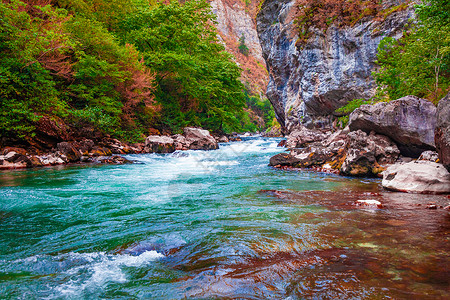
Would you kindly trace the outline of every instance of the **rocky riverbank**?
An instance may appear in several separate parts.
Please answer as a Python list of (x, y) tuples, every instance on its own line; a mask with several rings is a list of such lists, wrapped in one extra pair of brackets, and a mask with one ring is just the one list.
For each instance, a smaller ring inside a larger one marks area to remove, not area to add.
[(69, 164), (124, 164), (133, 162), (121, 156), (127, 154), (162, 153), (169, 153), (179, 150), (209, 150), (218, 149), (218, 142), (228, 142), (229, 140), (227, 136), (214, 137), (206, 130), (198, 128), (187, 127), (182, 134), (178, 134), (170, 136), (158, 135), (152, 135), (147, 137), (145, 143), (130, 144), (122, 142), (116, 139), (104, 137), (100, 139), (89, 139), (85, 138), (80, 140), (59, 142), (47, 151), (38, 150), (35, 148), (6, 147), (0, 151), (0, 170), (11, 169), (33, 168)]
[(289, 153), (281, 153), (271, 157), (269, 165), (276, 167), (308, 168), (323, 171), (337, 173), (347, 176), (374, 176), (383, 177), (383, 186), (390, 189), (399, 191), (423, 193), (450, 193), (449, 152), (450, 141), (449, 136), (450, 125), (449, 94), (440, 101), (438, 110), (432, 103), (425, 100), (410, 96), (386, 103), (379, 103), (375, 105), (364, 105), (357, 109), (350, 115), (348, 127), (343, 130), (311, 129), (300, 127), (290, 133), (286, 142)]

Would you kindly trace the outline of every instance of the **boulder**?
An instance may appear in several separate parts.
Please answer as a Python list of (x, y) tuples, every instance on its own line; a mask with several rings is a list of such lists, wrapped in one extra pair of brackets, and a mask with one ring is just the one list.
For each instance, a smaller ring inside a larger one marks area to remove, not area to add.
[(83, 139), (82, 141), (78, 143), (79, 145), (79, 151), (84, 155), (88, 155), (91, 150), (92, 150), (95, 145), (94, 141), (93, 141), (90, 139)]
[(321, 131), (314, 129), (309, 129), (303, 126), (298, 129), (291, 132), (287, 138), (286, 145), (287, 148), (298, 148), (303, 147), (307, 144), (309, 143), (321, 141), (327, 138), (328, 135), (321, 132)]
[(94, 146), (89, 154), (89, 156), (96, 156), (94, 157), (101, 156), (110, 156), (112, 155), (112, 151), (110, 149), (102, 147), (96, 146)]
[(374, 131), (387, 136), (396, 142), (402, 154), (406, 156), (414, 157), (418, 157), (423, 151), (435, 149), (434, 134), (436, 123), (436, 107), (429, 101), (412, 96), (407, 96), (394, 101), (378, 103), (374, 105), (363, 105), (350, 114), (349, 121), (349, 127), (351, 131), (362, 130), (366, 132)]
[(171, 153), (175, 151), (175, 144), (174, 146), (175, 141), (171, 137), (165, 136), (161, 136), (153, 135), (146, 138), (144, 152), (147, 153)]
[(420, 155), (418, 159), (419, 161), (422, 160), (427, 161), (438, 162), (439, 159), (438, 154), (437, 152), (428, 150), (430, 151), (425, 151)]
[(188, 150), (190, 145), (184, 136), (180, 134), (175, 134), (177, 135), (173, 135), (172, 137), (174, 141), (175, 150)]
[(450, 193), (450, 174), (442, 164), (428, 161), (417, 161), (404, 164), (396, 164), (389, 167), (383, 173), (382, 186), (387, 189), (397, 191), (413, 193), (436, 194), (441, 194)]
[(294, 166), (300, 161), (296, 157), (290, 154), (286, 153), (280, 153), (270, 158), (270, 161), (269, 166)]
[(400, 152), (398, 148), (388, 137), (376, 134), (372, 131), (368, 136), (364, 131), (359, 130), (348, 133), (349, 143), (345, 159), (340, 170), (344, 175), (359, 176), (369, 176), (376, 175), (384, 171), (382, 165), (395, 163), (400, 154)]
[(217, 139), (219, 141), (217, 142), (224, 143), (228, 143), (229, 141), (228, 137), (224, 135), (225, 136), (222, 136)]
[(447, 96), (440, 100), (437, 109), (437, 124), (435, 132), (435, 139), (436, 147), (439, 157), (441, 163), (450, 171), (450, 92)]
[(67, 142), (60, 142), (62, 143), (58, 143), (57, 146), (58, 151), (66, 156), (69, 162), (74, 162), (79, 161), (82, 155), (79, 150), (76, 149), (71, 143)]
[(354, 176), (372, 176), (377, 175), (385, 169), (384, 165), (395, 163), (401, 153), (395, 143), (385, 136), (379, 135), (372, 132), (369, 135), (362, 131), (358, 130), (347, 135), (341, 131), (336, 132), (323, 141), (311, 143), (306, 148), (292, 148), (290, 155), (296, 159), (285, 159), (284, 166), (291, 162), (291, 166), (303, 168), (318, 168), (323, 170), (338, 171), (343, 175)]
[(211, 135), (208, 130), (200, 129), (201, 128), (186, 127), (183, 134), (186, 140), (189, 145), (189, 149), (194, 150), (213, 150), (219, 148), (217, 141)]

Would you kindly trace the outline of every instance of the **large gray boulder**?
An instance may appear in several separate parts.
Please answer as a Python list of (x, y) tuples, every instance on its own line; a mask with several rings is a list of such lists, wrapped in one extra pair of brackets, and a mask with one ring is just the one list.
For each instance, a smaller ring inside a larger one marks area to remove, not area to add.
[(190, 127), (186, 127), (183, 134), (186, 140), (186, 142), (189, 146), (189, 149), (194, 150), (211, 150), (218, 149), (219, 147), (217, 142), (208, 130), (198, 128)]
[(390, 165), (383, 174), (382, 186), (390, 190), (403, 192), (433, 194), (443, 194), (450, 193), (450, 173), (446, 170), (442, 164), (428, 161), (415, 161), (411, 163)]
[(436, 107), (429, 101), (412, 96), (407, 96), (390, 102), (383, 102), (372, 105), (363, 105), (350, 114), (349, 121), (349, 127), (351, 131), (362, 130), (366, 132), (374, 131), (380, 134), (386, 135), (396, 142), (403, 156), (418, 157), (423, 151), (435, 149), (434, 134), (436, 123)]
[(165, 136), (164, 136), (153, 135), (146, 138), (144, 152), (147, 153), (171, 153), (175, 151), (175, 144), (174, 146), (175, 141), (171, 137)]
[(450, 171), (450, 92), (447, 96), (440, 100), (437, 109), (437, 124), (435, 132), (435, 139), (436, 147), (439, 157), (441, 163)]

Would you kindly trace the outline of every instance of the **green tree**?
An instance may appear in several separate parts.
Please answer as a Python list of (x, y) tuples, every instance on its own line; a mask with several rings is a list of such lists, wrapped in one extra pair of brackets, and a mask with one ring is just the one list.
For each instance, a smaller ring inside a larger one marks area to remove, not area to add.
[(248, 56), (249, 52), (249, 48), (246, 46), (245, 42), (245, 38), (243, 32), (239, 40), (239, 44), (238, 48), (239, 52), (245, 55), (246, 56)]
[(214, 25), (215, 19), (207, 2), (194, 0), (181, 4), (177, 1), (173, 1), (166, 5), (160, 4), (154, 8), (145, 10), (130, 16), (121, 23), (119, 33), (123, 42), (133, 44), (143, 54), (145, 63), (156, 75), (156, 99), (162, 106), (161, 117), (159, 121), (159, 126), (176, 131), (187, 125), (198, 125), (213, 130), (231, 130), (239, 128), (239, 122), (237, 116), (241, 113), (244, 105), (243, 86), (239, 79), (241, 71), (219, 41)]
[(374, 74), (380, 89), (387, 94), (390, 99), (396, 99), (410, 94), (425, 98), (437, 103), (441, 97), (447, 93), (450, 85), (450, 25), (449, 10), (442, 9), (446, 7), (450, 9), (448, 1), (444, 0), (433, 0), (427, 5), (417, 6), (419, 21), (408, 29), (399, 41), (392, 38), (385, 38), (378, 47), (377, 63), (381, 68)]

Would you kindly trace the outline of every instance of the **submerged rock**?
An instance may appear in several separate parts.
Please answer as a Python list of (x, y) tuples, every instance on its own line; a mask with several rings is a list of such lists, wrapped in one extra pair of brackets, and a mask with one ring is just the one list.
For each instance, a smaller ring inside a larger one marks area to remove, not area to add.
[(441, 194), (450, 193), (450, 174), (442, 164), (428, 161), (416, 161), (404, 164), (396, 164), (389, 167), (383, 173), (382, 186), (389, 190), (416, 193), (422, 193)]
[(437, 124), (435, 132), (435, 138), (436, 148), (439, 155), (440, 162), (450, 171), (450, 92), (447, 96), (440, 100), (437, 109)]
[(378, 103), (374, 105), (363, 105), (350, 114), (349, 123), (349, 127), (351, 131), (362, 130), (366, 132), (374, 131), (387, 136), (396, 142), (402, 154), (406, 156), (417, 157), (425, 150), (435, 150), (434, 134), (436, 123), (436, 107), (429, 101), (412, 96), (407, 96), (394, 101)]

